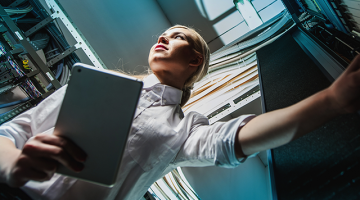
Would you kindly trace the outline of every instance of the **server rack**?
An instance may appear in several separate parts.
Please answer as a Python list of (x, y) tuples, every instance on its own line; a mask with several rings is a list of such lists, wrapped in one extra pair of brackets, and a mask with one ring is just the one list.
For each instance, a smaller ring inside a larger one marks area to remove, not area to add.
[[(297, 25), (288, 33), (270, 45), (257, 51), (259, 72), (263, 111), (267, 112), (289, 106), (329, 86), (346, 68), (353, 58), (359, 54), (359, 39), (357, 35), (357, 26), (350, 24), (357, 24), (347, 18), (342, 7), (350, 1), (326, 1), (314, 0), (308, 1), (296, 0), (282, 0), (291, 15), (293, 20)], [(357, 170), (359, 165), (358, 161), (360, 157), (360, 142), (358, 134), (360, 130), (358, 113), (339, 117), (307, 135), (287, 145), (268, 151), (269, 164), (272, 168), (271, 172), (273, 199), (359, 199), (358, 191), (360, 175)]]
[[(1, 101), (0, 110), (0, 125), (26, 110), (36, 105), (56, 90), (66, 83), (70, 75), (70, 71), (73, 64), (80, 61), (74, 52), (77, 48), (68, 44), (61, 32), (57, 27), (54, 17), (50, 16), (43, 6), (37, 0), (19, 0), (15, 1), (3, 0), (0, 3), (0, 12), (1, 16), (0, 27), (0, 62), (0, 97)], [(17, 96), (26, 97), (19, 100), (13, 97), (16, 92), (21, 94)]]

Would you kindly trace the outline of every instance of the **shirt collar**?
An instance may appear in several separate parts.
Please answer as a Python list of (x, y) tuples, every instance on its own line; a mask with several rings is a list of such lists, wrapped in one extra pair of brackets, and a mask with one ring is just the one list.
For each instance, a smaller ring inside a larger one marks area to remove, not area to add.
[(183, 91), (176, 88), (167, 85), (161, 84), (155, 74), (151, 74), (143, 80), (144, 86), (143, 84), (143, 88), (147, 91), (151, 91), (160, 96), (161, 100), (160, 101), (161, 105), (180, 104), (181, 102), (182, 92)]
[(146, 89), (150, 88), (156, 84), (160, 83), (160, 81), (158, 79), (155, 74), (150, 74), (150, 75), (146, 77), (143, 81), (144, 85), (143, 83), (143, 88)]

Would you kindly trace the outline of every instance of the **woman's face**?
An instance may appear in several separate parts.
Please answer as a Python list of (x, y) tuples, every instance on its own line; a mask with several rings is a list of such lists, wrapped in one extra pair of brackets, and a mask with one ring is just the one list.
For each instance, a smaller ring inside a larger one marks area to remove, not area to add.
[(162, 83), (176, 87), (179, 85), (181, 87), (180, 83), (175, 83), (176, 81), (184, 83), (196, 70), (199, 65), (199, 55), (193, 49), (193, 45), (195, 37), (191, 31), (186, 29), (180, 28), (174, 28), (165, 32), (158, 38), (158, 42), (152, 46), (149, 55), (148, 59), (150, 67), (154, 73), (159, 79)]

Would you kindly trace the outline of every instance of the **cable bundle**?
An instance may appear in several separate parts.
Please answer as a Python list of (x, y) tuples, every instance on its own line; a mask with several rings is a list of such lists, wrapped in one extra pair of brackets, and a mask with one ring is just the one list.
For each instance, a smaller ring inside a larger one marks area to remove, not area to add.
[[(48, 46), (48, 45), (50, 38), (48, 34), (42, 32), (38, 32), (40, 33), (36, 33), (33, 37), (31, 37), (29, 42), (35, 51), (39, 51), (37, 50), (43, 49)], [(19, 48), (23, 49), (23, 52), (20, 54), (26, 54), (28, 53), (26, 49), (24, 48), (22, 44), (18, 43), (17, 44), (13, 44), (14, 48)]]
[(19, 85), (29, 96), (33, 99), (37, 98), (41, 96), (41, 94), (29, 79), (27, 79)]
[(44, 33), (38, 33), (36, 34), (31, 38), (30, 43), (34, 48), (36, 51), (42, 49), (43, 49), (48, 45), (50, 38), (48, 34)]
[[(32, 11), (33, 9), (33, 7), (29, 4), (28, 3), (21, 7), (12, 8), (8, 7), (5, 7), (4, 9), (5, 11), (11, 18), (13, 20), (16, 22), (22, 18), (26, 16), (26, 14)], [(1, 18), (0, 21), (3, 21)], [(29, 20), (28, 22), (30, 22)]]
[[(29, 96), (33, 99), (37, 98), (41, 96), (41, 94), (34, 85), (29, 79), (27, 79), (19, 85)], [(8, 61), (12, 67), (18, 74), (20, 78), (25, 76), (25, 74), (18, 66), (14, 61), (12, 61), (10, 57), (8, 57)]]
[(11, 8), (6, 8), (4, 9), (6, 13), (10, 16), (11, 15), (20, 14), (24, 14), (25, 12), (25, 14), (33, 10), (33, 7), (30, 5), (25, 6), (27, 7), (13, 9)]
[[(10, 31), (3, 35), (4, 39), (9, 43), (9, 46), (0, 42), (0, 55), (2, 64), (0, 66), (0, 85), (1, 93), (8, 91), (16, 87), (20, 87), (27, 95), (28, 97), (21, 100), (3, 104), (0, 105), (0, 108), (5, 108), (18, 105), (17, 107), (5, 113), (0, 114), (0, 116), (6, 115), (7, 117), (3, 118), (0, 124), (10, 119), (10, 115), (13, 117), (23, 111), (20, 107), (26, 104), (27, 108), (31, 105), (28, 101), (33, 99), (37, 99), (42, 95), (32, 81), (33, 79), (28, 78), (18, 63), (23, 61), (23, 66), (25, 69), (29, 69), (28, 61), (22, 56), (27, 54), (26, 49), (14, 39)], [(35, 51), (44, 50), (48, 61), (57, 56), (70, 47), (63, 35), (58, 29), (54, 21), (50, 23), (46, 27), (30, 37), (29, 43), (31, 44)], [(23, 3), (15, 8), (5, 7), (5, 11), (23, 32), (30, 29), (33, 23), (37, 23), (50, 16), (38, 1), (30, 0)], [(55, 74), (55, 78), (59, 80), (61, 85), (66, 84), (70, 74), (70, 70), (66, 66), (71, 66), (75, 63), (81, 61), (74, 53), (49, 68)], [(16, 58), (11, 55), (7, 56), (7, 47), (13, 49), (22, 48), (24, 51), (19, 55), (20, 59)], [(38, 78), (39, 77), (35, 77), (39, 82), (40, 86), (42, 84)], [(49, 84), (48, 89), (52, 88), (52, 84)], [(0, 20), (0, 24), (5, 22), (1, 19)], [(18, 112), (14, 114), (14, 110)]]
[(25, 74), (18, 66), (15, 62), (11, 60), (10, 56), (9, 55), (7, 59), (9, 63), (12, 67), (17, 73), (19, 76), (20, 77), (26, 76), (25, 75)]
[(162, 178), (156, 181), (148, 190), (151, 195), (156, 199), (165, 199), (169, 200), (173, 199), (190, 200), (199, 200), (200, 198), (183, 176), (181, 175), (182, 173), (180, 169), (178, 168), (169, 173)]

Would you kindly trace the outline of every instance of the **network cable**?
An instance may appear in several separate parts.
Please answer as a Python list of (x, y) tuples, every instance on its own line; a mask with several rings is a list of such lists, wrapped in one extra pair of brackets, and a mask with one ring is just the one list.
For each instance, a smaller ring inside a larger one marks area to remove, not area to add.
[(9, 107), (23, 103), (31, 99), (29, 98), (31, 97), (26, 97), (26, 98), (16, 101), (10, 103), (0, 104), (0, 109)]

